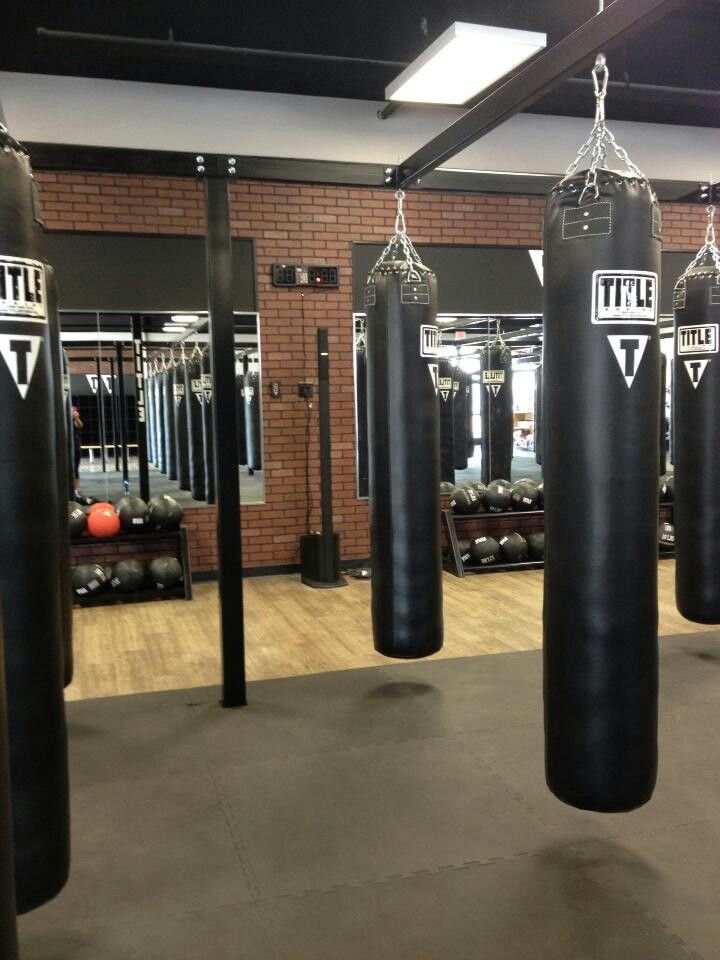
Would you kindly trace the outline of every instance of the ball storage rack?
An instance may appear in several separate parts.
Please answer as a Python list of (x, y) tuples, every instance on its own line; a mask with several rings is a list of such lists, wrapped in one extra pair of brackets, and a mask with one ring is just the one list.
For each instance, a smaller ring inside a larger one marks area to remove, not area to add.
[(111, 537), (93, 537), (85, 535), (71, 540), (71, 562), (73, 566), (83, 562), (113, 565), (123, 559), (139, 559), (146, 563), (159, 556), (172, 555), (178, 558), (182, 567), (182, 579), (177, 586), (167, 589), (148, 587), (134, 592), (122, 593), (114, 591), (109, 584), (103, 591), (85, 598), (73, 594), (73, 602), (82, 607), (91, 607), (122, 603), (131, 603), (155, 600), (192, 599), (192, 579), (186, 526), (174, 531), (148, 531), (140, 533), (121, 533)]
[[(456, 514), (448, 507), (441, 509), (441, 521), (446, 540), (446, 550), (444, 554), (444, 569), (456, 576), (462, 578), (467, 574), (479, 574), (537, 569), (544, 568), (544, 561), (526, 561), (509, 563), (469, 564), (463, 563), (459, 546), (458, 526), (462, 532), (461, 539), (473, 539), (483, 536), (490, 536), (499, 539), (505, 533), (511, 532), (514, 528), (506, 523), (508, 518), (518, 518), (519, 533), (542, 532), (544, 511), (540, 509), (529, 511), (505, 511), (497, 513), (491, 513), (483, 511), (469, 514)], [(660, 503), (659, 508), (659, 522), (672, 522), (672, 503)], [(675, 555), (673, 550), (659, 552), (659, 559), (673, 559)], [(503, 530), (498, 530), (498, 524), (502, 521)], [(537, 522), (532, 522), (529, 518), (536, 518)]]

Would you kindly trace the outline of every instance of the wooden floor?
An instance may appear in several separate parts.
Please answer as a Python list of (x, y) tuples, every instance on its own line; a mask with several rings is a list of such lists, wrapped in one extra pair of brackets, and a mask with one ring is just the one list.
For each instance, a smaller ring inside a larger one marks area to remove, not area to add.
[[(217, 586), (213, 584), (196, 585), (194, 601), (163, 601), (75, 610), (75, 680), (66, 692), (70, 700), (217, 684), (220, 676)], [(297, 575), (247, 579), (245, 583), (246, 644), (249, 679), (263, 679), (379, 665), (389, 662), (373, 651), (369, 615), (370, 583), (350, 579), (345, 589), (315, 590), (302, 586)], [(462, 580), (444, 574), (445, 647), (438, 657), (455, 657), (532, 649), (541, 646), (542, 570), (470, 576)], [(680, 616), (674, 605), (674, 560), (660, 562), (660, 635), (707, 631), (708, 627), (689, 623)]]

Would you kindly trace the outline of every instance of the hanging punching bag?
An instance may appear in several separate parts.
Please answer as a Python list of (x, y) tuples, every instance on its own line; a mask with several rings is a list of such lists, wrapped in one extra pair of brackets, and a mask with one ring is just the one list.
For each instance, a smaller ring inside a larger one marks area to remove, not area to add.
[(68, 488), (72, 485), (70, 465), (68, 460), (67, 405), (63, 387), (64, 375), (63, 353), (60, 340), (60, 325), (55, 277), (53, 268), (45, 264), (48, 319), (48, 338), (54, 374), (55, 431), (57, 455), (58, 511), (57, 518), (59, 542), (58, 568), (60, 579), (60, 594), (62, 613), (63, 671), (64, 686), (68, 686), (73, 680), (73, 602), (71, 568), (70, 535), (65, 506)]
[(474, 457), (475, 450), (473, 414), (472, 378), (470, 374), (465, 374), (465, 380), (466, 402), (466, 452), (468, 460)]
[(162, 367), (157, 366), (155, 376), (155, 407), (157, 467), (161, 473), (167, 474), (165, 431), (165, 409), (166, 381), (167, 373)]
[(453, 380), (453, 367), (448, 359), (443, 358), (438, 360), (438, 389), (437, 402), (439, 406), (440, 480), (455, 486), (455, 438)]
[(210, 353), (209, 348), (202, 356), (202, 382), (204, 399), (203, 412), (203, 446), (205, 470), (205, 501), (209, 504), (215, 503), (215, 473), (213, 407), (213, 385)]
[(186, 360), (184, 354), (174, 366), (172, 376), (174, 404), (174, 427), (176, 450), (177, 476), (179, 488), (186, 491), (190, 490), (189, 475), (189, 461), (187, 419), (187, 403), (185, 387), (185, 374)]
[(203, 405), (204, 401), (202, 383), (202, 374), (200, 356), (196, 355), (185, 365), (185, 388), (188, 444), (188, 466), (190, 489), (191, 495), (194, 500), (203, 501), (205, 497), (205, 474), (203, 444)]
[(3, 428), (0, 432), (0, 487), (8, 521), (0, 526), (0, 590), (6, 662), (17, 907), (21, 914), (44, 903), (59, 893), (67, 880), (69, 859), (69, 802), (66, 733), (63, 694), (63, 626), (58, 565), (61, 552), (58, 517), (66, 502), (59, 503), (58, 470), (56, 446), (56, 369), (53, 363), (48, 311), (46, 273), (40, 254), (41, 222), (28, 156), (2, 129), (0, 136), (0, 404), (3, 414)]
[(258, 413), (259, 398), (257, 394), (258, 384), (257, 374), (248, 368), (244, 376), (245, 421), (246, 433), (247, 467), (251, 470), (258, 470), (262, 468), (262, 464), (260, 448), (259, 420)]
[[(545, 285), (543, 383), (545, 516), (544, 665), (546, 776), (550, 791), (571, 806), (601, 812), (629, 811), (649, 801), (655, 785), (657, 762), (657, 509), (659, 372), (657, 316), (661, 244), (659, 210), (651, 185), (623, 152), (625, 174), (597, 167), (575, 175), (582, 153), (547, 198), (545, 217)], [(611, 143), (599, 109), (596, 126), (585, 146), (595, 160)], [(632, 496), (617, 496), (619, 490), (632, 491)]]
[(18, 960), (18, 949), (13, 868), (12, 822), (9, 752), (7, 733), (6, 695), (2, 643), (0, 639), (0, 956), (5, 960)]
[(404, 234), (390, 243), (368, 277), (364, 293), (367, 312), (367, 364), (372, 592), (372, 618), (375, 649), (387, 657), (420, 658), (441, 650), (443, 637), (441, 576), (439, 428), (436, 390), (439, 332), (436, 322), (437, 289), (434, 274), (423, 265)]
[(356, 371), (356, 419), (357, 441), (357, 488), (358, 496), (368, 496), (368, 446), (367, 423), (367, 375), (365, 342), (363, 333), (363, 340), (356, 343), (355, 357)]
[(75, 478), (75, 453), (73, 408), (70, 367), (67, 352), (62, 348), (61, 354), (63, 392), (64, 403), (63, 408), (64, 432), (66, 447), (66, 456), (69, 466), (68, 486), (66, 492), (66, 498), (71, 501), (75, 496), (74, 482)]
[(534, 417), (534, 428), (535, 460), (538, 465), (542, 465), (543, 419), (542, 394), (543, 392), (543, 369), (542, 363), (537, 366), (535, 373), (535, 394)]
[(659, 475), (663, 476), (667, 471), (666, 419), (665, 414), (665, 401), (667, 385), (667, 363), (665, 354), (661, 350), (659, 355), (660, 367), (660, 410), (659, 433)]
[(453, 369), (453, 409), (454, 437), (454, 470), (466, 470), (468, 465), (467, 446), (467, 376), (458, 366)]
[(169, 480), (176, 481), (178, 478), (177, 453), (175, 431), (175, 403), (174, 380), (175, 362), (171, 361), (164, 371), (162, 383), (163, 389), (163, 410), (165, 457), (165, 471)]
[(151, 464), (157, 466), (155, 443), (155, 372), (147, 360), (145, 384), (146, 394), (146, 422), (148, 454), (148, 459)]
[(482, 482), (486, 484), (496, 479), (511, 480), (513, 445), (513, 415), (512, 362), (511, 351), (499, 337), (486, 345), (481, 354), (481, 379), (482, 383), (481, 398), (481, 450), (482, 454), (481, 471)]
[(244, 389), (244, 373), (241, 361), (236, 361), (236, 388), (235, 392), (236, 404), (237, 437), (238, 455), (238, 465), (243, 466), (248, 464), (246, 428), (245, 390)]
[(720, 500), (718, 493), (720, 482), (720, 360), (718, 356), (720, 320), (720, 256), (709, 231), (707, 243), (676, 285), (674, 297), (675, 329), (673, 434), (674, 438), (674, 508), (677, 608), (684, 617), (697, 623), (720, 624)]

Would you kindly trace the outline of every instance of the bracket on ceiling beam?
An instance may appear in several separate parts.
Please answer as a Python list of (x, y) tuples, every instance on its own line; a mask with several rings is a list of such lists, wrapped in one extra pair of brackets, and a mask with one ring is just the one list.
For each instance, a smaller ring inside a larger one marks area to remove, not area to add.
[(192, 168), (195, 176), (201, 179), (209, 178), (220, 179), (233, 179), (237, 177), (237, 157), (229, 155), (210, 155), (198, 153), (192, 157)]

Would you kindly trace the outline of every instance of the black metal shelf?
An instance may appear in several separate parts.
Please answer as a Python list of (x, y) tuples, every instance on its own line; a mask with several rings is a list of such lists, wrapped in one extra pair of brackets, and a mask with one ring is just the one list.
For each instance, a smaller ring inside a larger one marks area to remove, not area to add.
[(165, 590), (159, 590), (152, 588), (126, 593), (118, 593), (110, 587), (103, 591), (85, 598), (74, 596), (74, 602), (81, 607), (108, 606), (110, 605), (143, 602), (154, 600), (178, 600), (191, 599), (191, 589), (188, 597), (185, 583), (181, 582), (178, 586)]
[(497, 512), (486, 511), (482, 510), (467, 514), (455, 513), (451, 511), (454, 522), (466, 520), (472, 520), (492, 518), (499, 518), (512, 516), (520, 517), (544, 515), (544, 510), (541, 508), (535, 510), (523, 511), (510, 510)]

